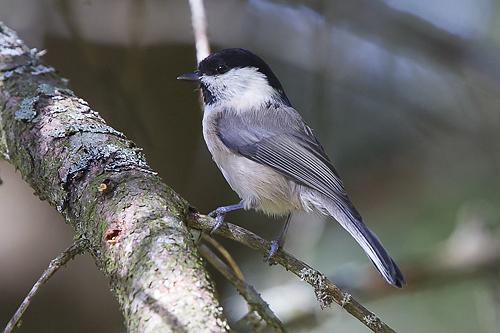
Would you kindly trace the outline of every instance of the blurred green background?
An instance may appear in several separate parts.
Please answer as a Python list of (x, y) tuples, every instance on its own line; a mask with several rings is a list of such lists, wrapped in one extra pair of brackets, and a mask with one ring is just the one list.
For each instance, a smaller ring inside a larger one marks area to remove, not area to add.
[[(247, 47), (264, 58), (279, 77), (292, 103), (317, 133), (342, 176), (348, 192), (372, 230), (376, 232), (408, 278), (409, 287), (399, 291), (385, 285), (355, 242), (333, 222), (309, 215), (295, 215), (285, 248), (320, 270), (361, 299), (363, 303), (399, 332), (498, 332), (500, 325), (500, 230), (500, 50), (500, 1), (491, 0), (362, 0), (270, 1), (206, 0), (206, 7), (211, 48)], [(15, 30), (32, 47), (48, 50), (45, 60), (69, 80), (71, 88), (105, 118), (107, 122), (143, 146), (149, 162), (172, 187), (203, 213), (238, 200), (212, 161), (201, 136), (201, 112), (194, 87), (174, 80), (177, 75), (195, 68), (195, 54), (188, 1), (159, 0), (0, 0), (0, 20)], [(2, 161), (0, 165), (0, 298), (0, 326), (5, 324), (50, 259), (71, 243), (72, 231), (51, 207), (34, 196), (12, 167)], [(88, 256), (78, 257), (53, 278), (31, 305), (18, 332), (124, 332), (117, 304), (108, 291), (108, 285)], [(339, 307), (321, 311), (310, 288), (277, 266), (268, 267), (259, 255), (236, 244), (222, 241), (231, 250), (246, 276), (292, 332), (365, 332), (369, 331)], [(227, 218), (270, 239), (278, 233), (282, 223), (252, 212), (237, 212)], [(233, 288), (214, 272), (220, 297), (231, 320), (236, 322), (245, 312), (245, 306)]]

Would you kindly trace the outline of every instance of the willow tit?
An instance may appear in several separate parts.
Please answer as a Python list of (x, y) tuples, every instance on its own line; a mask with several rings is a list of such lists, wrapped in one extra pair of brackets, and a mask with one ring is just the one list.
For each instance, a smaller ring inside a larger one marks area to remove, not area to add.
[[(222, 224), (226, 213), (239, 209), (253, 209), (275, 216), (289, 215), (284, 229), (288, 226), (290, 214), (297, 211), (318, 212), (335, 219), (361, 246), (385, 280), (392, 285), (401, 287), (405, 284), (404, 277), (377, 237), (365, 226), (360, 215), (348, 197), (338, 173), (310, 127), (306, 125), (299, 113), (293, 108), (278, 79), (267, 64), (259, 57), (245, 49), (231, 48), (214, 53), (201, 61), (196, 71), (179, 76), (179, 80), (192, 80), (200, 83), (204, 103), (203, 136), (215, 162), (231, 187), (242, 198), (238, 204), (220, 207), (210, 214), (216, 218), (216, 228)], [(273, 241), (270, 256), (282, 245), (283, 236), (279, 241)]]

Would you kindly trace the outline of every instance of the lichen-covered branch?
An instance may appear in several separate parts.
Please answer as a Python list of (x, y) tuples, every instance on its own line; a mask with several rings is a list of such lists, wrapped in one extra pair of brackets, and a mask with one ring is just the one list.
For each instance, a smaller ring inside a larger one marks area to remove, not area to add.
[[(313, 287), (317, 298), (322, 308), (328, 307), (334, 302), (339, 305), (374, 332), (379, 333), (391, 333), (395, 331), (386, 324), (377, 316), (362, 305), (349, 294), (341, 290), (324, 275), (318, 271), (284, 251), (281, 250), (272, 256), (273, 261), (293, 273)], [(267, 255), (270, 247), (270, 242), (243, 228), (230, 223), (225, 223), (214, 233), (238, 242), (248, 247), (261, 252), (264, 256)], [(193, 212), (188, 215), (188, 225), (192, 228), (207, 231), (213, 230), (215, 223), (213, 218)]]
[(189, 206), (151, 170), (139, 149), (121, 133), (108, 126), (90, 106), (67, 88), (67, 82), (56, 74), (54, 69), (41, 63), (39, 53), (26, 47), (13, 31), (0, 23), (0, 153), (15, 166), (40, 197), (56, 207), (75, 230), (77, 237), (86, 239), (97, 266), (110, 280), (112, 291), (119, 303), (129, 332), (219, 332), (229, 330), (214, 292), (213, 285), (204, 268), (198, 252), (183, 221)]

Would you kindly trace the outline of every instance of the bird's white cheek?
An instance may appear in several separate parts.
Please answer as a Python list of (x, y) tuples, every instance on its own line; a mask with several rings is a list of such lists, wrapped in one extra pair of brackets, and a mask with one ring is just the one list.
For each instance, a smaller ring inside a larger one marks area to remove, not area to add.
[(275, 98), (276, 92), (269, 84), (265, 76), (254, 68), (238, 68), (221, 75), (213, 76), (206, 76), (201, 78), (202, 82), (214, 97), (216, 104), (234, 108), (240, 110), (255, 108)]
[(263, 83), (259, 82), (249, 81), (234, 94), (231, 100), (232, 106), (238, 109), (241, 108), (246, 109), (259, 106), (265, 103), (273, 98), (273, 90), (269, 87), (267, 83)]

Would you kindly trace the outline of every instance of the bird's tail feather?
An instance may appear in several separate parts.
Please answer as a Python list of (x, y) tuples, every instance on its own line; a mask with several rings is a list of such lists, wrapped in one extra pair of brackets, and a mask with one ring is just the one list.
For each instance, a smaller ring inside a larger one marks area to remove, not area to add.
[(368, 229), (362, 221), (361, 217), (357, 212), (354, 207), (344, 207), (338, 203), (334, 203), (325, 208), (329, 213), (333, 217), (342, 225), (363, 249), (380, 273), (385, 279), (390, 284), (400, 288), (406, 283), (400, 270), (384, 248), (376, 235)]

